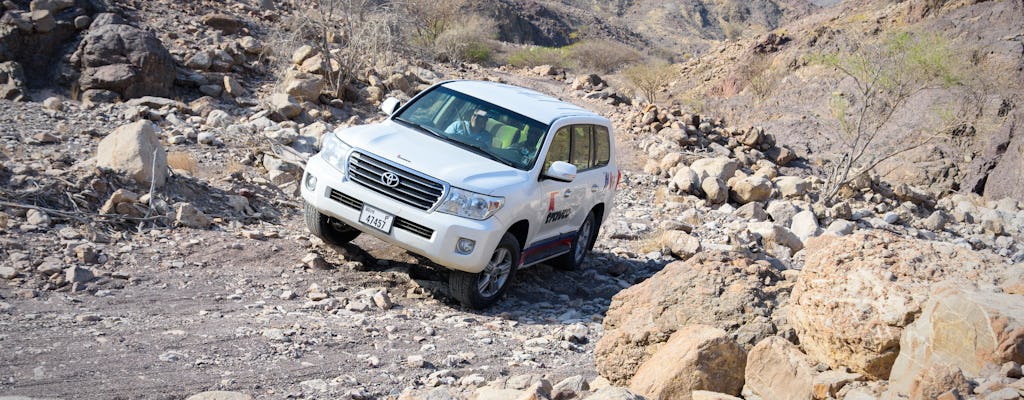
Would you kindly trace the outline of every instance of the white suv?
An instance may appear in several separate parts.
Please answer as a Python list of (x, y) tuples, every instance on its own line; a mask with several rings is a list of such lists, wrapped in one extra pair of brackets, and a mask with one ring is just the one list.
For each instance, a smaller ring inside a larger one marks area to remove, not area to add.
[(555, 265), (571, 270), (579, 267), (592, 247), (600, 225), (608, 217), (621, 174), (616, 165), (613, 135), (609, 120), (590, 111), (526, 88), (491, 82), (473, 81), (448, 81), (434, 85), (403, 105), (389, 97), (380, 107), (390, 118), (380, 123), (341, 129), (325, 135), (320, 153), (308, 160), (302, 186), (306, 224), (313, 234), (330, 243), (343, 245), (363, 232), (425, 257), (451, 270), (449, 282), (452, 295), (467, 307), (480, 308), (490, 305), (503, 294), (517, 269), (553, 259)]

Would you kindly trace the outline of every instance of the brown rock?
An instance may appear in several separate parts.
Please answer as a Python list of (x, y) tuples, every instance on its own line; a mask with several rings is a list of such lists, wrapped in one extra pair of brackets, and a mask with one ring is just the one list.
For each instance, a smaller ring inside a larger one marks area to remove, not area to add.
[(113, 193), (99, 210), (100, 214), (111, 214), (115, 213), (118, 205), (122, 203), (134, 203), (138, 202), (139, 197), (136, 193), (123, 189), (118, 189)]
[(705, 177), (701, 182), (701, 190), (703, 191), (708, 202), (712, 204), (720, 204), (725, 203), (728, 199), (728, 188), (723, 180), (716, 177)]
[(613, 298), (604, 321), (604, 333), (596, 348), (595, 359), (598, 372), (614, 384), (626, 384), (637, 370), (672, 334), (686, 325), (703, 324), (726, 330), (732, 338), (742, 345), (750, 345), (774, 333), (777, 329), (763, 315), (770, 315), (774, 308), (777, 286), (764, 286), (765, 281), (777, 282), (782, 279), (767, 261), (755, 261), (740, 253), (703, 251), (686, 261), (670, 263), (649, 279), (622, 291)]
[(204, 15), (202, 18), (202, 22), (206, 25), (219, 30), (227, 34), (233, 34), (238, 32), (244, 27), (244, 23), (238, 18), (230, 15), (218, 13)]
[(299, 72), (291, 71), (287, 75), (281, 91), (299, 100), (305, 100), (317, 102), (320, 94), (325, 85), (323, 78), (317, 75)]
[(771, 197), (772, 191), (772, 186), (770, 181), (762, 177), (756, 176), (752, 176), (744, 178), (734, 178), (729, 181), (730, 191), (729, 193), (732, 200), (740, 204), (745, 204), (751, 202), (765, 202)]
[(782, 400), (808, 399), (813, 398), (814, 388), (814, 379), (817, 374), (815, 368), (816, 362), (804, 354), (793, 344), (778, 336), (772, 336), (763, 340), (751, 349), (748, 355), (745, 371), (745, 384), (744, 393), (748, 392), (765, 399)]
[(689, 325), (675, 332), (647, 361), (642, 364), (630, 381), (629, 389), (652, 400), (667, 400), (671, 399), (690, 400), (692, 390), (708, 390), (730, 394), (738, 395), (743, 385), (743, 371), (746, 360), (746, 353), (724, 330), (704, 325)]
[(872, 379), (887, 379), (901, 347), (900, 338), (905, 328), (921, 311), (921, 306), (928, 298), (929, 286), (940, 279), (955, 278), (994, 283), (996, 272), (1006, 268), (1002, 259), (943, 243), (923, 241), (880, 232), (860, 232), (849, 236), (812, 238), (807, 241), (803, 275), (795, 285), (790, 299), (788, 316), (800, 339), (801, 346), (809, 356), (836, 369), (843, 365)]
[(774, 162), (777, 166), (785, 166), (789, 163), (796, 159), (796, 154), (792, 150), (785, 146), (777, 146), (779, 147), (774, 147), (766, 151), (765, 155)]
[(1000, 365), (1009, 361), (1024, 362), (1024, 296), (981, 290), (968, 283), (945, 282), (934, 287), (919, 317), (905, 329), (899, 343), (901, 349), (893, 367), (890, 384), (891, 389), (904, 394), (919, 393), (923, 396), (935, 395), (951, 387), (941, 388), (946, 382), (959, 382), (963, 377), (947, 371), (951, 368), (970, 378), (980, 378), (986, 364)]
[(958, 393), (971, 393), (971, 382), (966, 378), (961, 370), (950, 365), (936, 364), (927, 367), (919, 371), (911, 384), (909, 396), (911, 400), (930, 400), (938, 398), (942, 394), (955, 390)]

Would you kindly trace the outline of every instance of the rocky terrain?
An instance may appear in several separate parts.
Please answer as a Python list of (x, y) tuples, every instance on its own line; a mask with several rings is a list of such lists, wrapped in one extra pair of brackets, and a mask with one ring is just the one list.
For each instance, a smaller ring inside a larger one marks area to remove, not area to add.
[[(331, 87), (332, 65), (316, 42), (281, 41), (279, 24), (300, 9), (288, 2), (206, 2), (39, 0), (3, 2), (0, 11), (0, 259), (0, 398), (381, 399), (1019, 399), (1024, 393), (1024, 211), (1018, 198), (968, 191), (959, 194), (871, 173), (843, 187), (834, 202), (820, 202), (823, 181), (814, 169), (807, 141), (773, 121), (711, 114), (673, 101), (641, 105), (607, 77), (546, 69), (437, 64), (405, 58), (361, 70), (341, 87)], [(346, 247), (329, 246), (310, 236), (303, 225), (297, 179), (321, 137), (334, 129), (379, 120), (375, 105), (385, 96), (407, 98), (433, 82), (457, 78), (490, 79), (531, 87), (597, 110), (614, 122), (623, 177), (612, 218), (605, 223), (586, 268), (569, 273), (543, 264), (519, 273), (507, 297), (485, 311), (463, 309), (447, 296), (445, 269), (371, 238), (361, 237)], [(968, 9), (999, 14), (1010, 2), (983, 2)]]

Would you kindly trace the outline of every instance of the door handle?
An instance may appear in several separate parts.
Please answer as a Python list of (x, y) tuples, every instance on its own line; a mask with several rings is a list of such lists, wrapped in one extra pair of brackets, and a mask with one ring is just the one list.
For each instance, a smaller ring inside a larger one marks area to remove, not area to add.
[(572, 190), (570, 189), (565, 189), (563, 193), (563, 197), (565, 198), (569, 198), (571, 196), (572, 192)]

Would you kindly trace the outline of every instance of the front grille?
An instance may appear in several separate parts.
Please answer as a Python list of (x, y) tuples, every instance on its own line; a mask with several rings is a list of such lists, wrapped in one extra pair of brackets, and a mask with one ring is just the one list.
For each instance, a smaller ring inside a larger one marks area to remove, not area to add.
[[(439, 182), (431, 178), (410, 172), (392, 165), (384, 161), (360, 152), (354, 152), (349, 159), (348, 169), (349, 179), (367, 188), (398, 201), (425, 211), (431, 209), (441, 198), (444, 192), (444, 186)], [(398, 184), (394, 187), (390, 187), (384, 184), (382, 177), (387, 172), (395, 174), (398, 178)]]
[[(391, 227), (398, 229), (402, 229), (427, 239), (432, 237), (434, 230), (430, 228), (396, 216)], [(333, 189), (331, 189), (330, 194), (331, 199), (356, 210), (362, 210), (363, 202), (353, 197)]]

